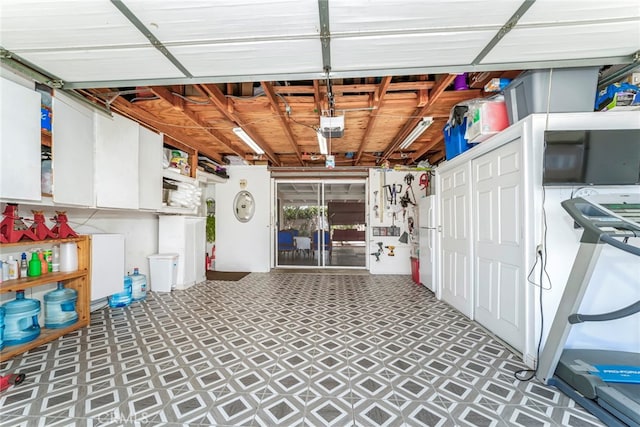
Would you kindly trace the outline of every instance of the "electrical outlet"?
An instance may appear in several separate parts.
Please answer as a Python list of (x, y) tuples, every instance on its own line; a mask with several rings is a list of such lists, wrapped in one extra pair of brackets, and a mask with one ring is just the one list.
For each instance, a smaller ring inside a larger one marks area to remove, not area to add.
[(536, 248), (536, 253), (541, 253), (543, 249), (543, 245), (542, 244), (538, 244)]
[(631, 79), (631, 83), (635, 85), (640, 85), (640, 73), (632, 73)]

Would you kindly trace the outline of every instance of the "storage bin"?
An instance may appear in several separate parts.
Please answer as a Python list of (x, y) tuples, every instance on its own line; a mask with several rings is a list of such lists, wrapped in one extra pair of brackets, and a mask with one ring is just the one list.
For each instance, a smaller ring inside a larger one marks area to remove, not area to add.
[(169, 292), (176, 286), (177, 280), (177, 267), (179, 254), (175, 253), (165, 253), (163, 254), (156, 254), (148, 256), (149, 261), (150, 283), (150, 289), (155, 292)]
[(479, 143), (491, 137), (506, 128), (509, 124), (505, 102), (501, 99), (498, 100), (488, 99), (486, 100), (478, 100), (469, 104), (467, 127), (465, 136), (469, 143)]
[(554, 113), (563, 112), (592, 112), (597, 91), (598, 67), (582, 67), (580, 68), (568, 68), (532, 70), (526, 71), (516, 78), (504, 89), (509, 125), (517, 122), (530, 114), (548, 112)]
[(449, 123), (446, 124), (443, 130), (444, 134), (445, 148), (445, 156), (447, 160), (450, 160), (462, 153), (473, 147), (473, 144), (468, 143), (467, 139), (465, 139), (465, 134), (467, 126), (467, 118), (465, 117), (460, 125), (453, 126)]

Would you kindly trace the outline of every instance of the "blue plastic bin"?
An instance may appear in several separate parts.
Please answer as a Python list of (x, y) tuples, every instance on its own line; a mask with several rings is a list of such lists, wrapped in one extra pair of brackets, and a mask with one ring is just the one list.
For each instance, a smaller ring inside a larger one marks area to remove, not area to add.
[(447, 160), (450, 160), (474, 146), (474, 144), (470, 144), (464, 136), (467, 128), (467, 118), (465, 117), (460, 125), (452, 126), (448, 122), (443, 129), (444, 134), (445, 148), (445, 156)]

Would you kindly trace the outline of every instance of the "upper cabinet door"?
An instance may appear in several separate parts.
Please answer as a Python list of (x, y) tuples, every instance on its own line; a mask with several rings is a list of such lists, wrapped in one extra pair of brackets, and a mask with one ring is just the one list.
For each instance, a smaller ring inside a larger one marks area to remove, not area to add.
[(100, 207), (138, 209), (139, 205), (138, 199), (139, 195), (139, 175), (138, 171), (139, 163), (138, 141), (139, 135), (139, 124), (116, 114), (111, 118), (95, 113), (96, 147), (95, 172), (96, 206)]
[(161, 208), (162, 204), (162, 167), (163, 145), (163, 136), (140, 126), (139, 129), (139, 208), (156, 210)]
[(94, 130), (94, 111), (63, 95), (56, 93), (53, 102), (53, 109), (55, 117), (53, 129), (53, 199), (55, 203), (85, 206), (95, 206), (94, 185), (94, 147), (95, 143)]
[(40, 107), (41, 103), (40, 94), (33, 90), (0, 77), (0, 198), (37, 201), (41, 200), (41, 154)]

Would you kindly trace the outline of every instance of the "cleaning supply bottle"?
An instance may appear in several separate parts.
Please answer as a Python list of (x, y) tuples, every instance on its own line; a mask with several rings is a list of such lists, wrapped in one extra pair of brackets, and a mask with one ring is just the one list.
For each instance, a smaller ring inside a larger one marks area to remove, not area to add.
[(20, 266), (20, 277), (25, 279), (28, 275), (28, 267), (27, 254), (23, 252), (21, 255)]
[(48, 273), (48, 264), (44, 256), (44, 252), (42, 251), (41, 250), (38, 254), (41, 264), (41, 274), (45, 274)]
[(8, 269), (8, 279), (10, 280), (14, 280), (19, 278), (19, 270), (17, 260), (14, 259), (12, 255), (9, 255), (7, 263)]
[(59, 272), (60, 270), (60, 247), (59, 245), (55, 245), (52, 249), (52, 272)]
[(36, 277), (41, 275), (41, 272), (42, 264), (38, 256), (38, 252), (33, 252), (32, 255), (30, 262), (29, 260), (28, 269), (28, 276), (32, 277)]

